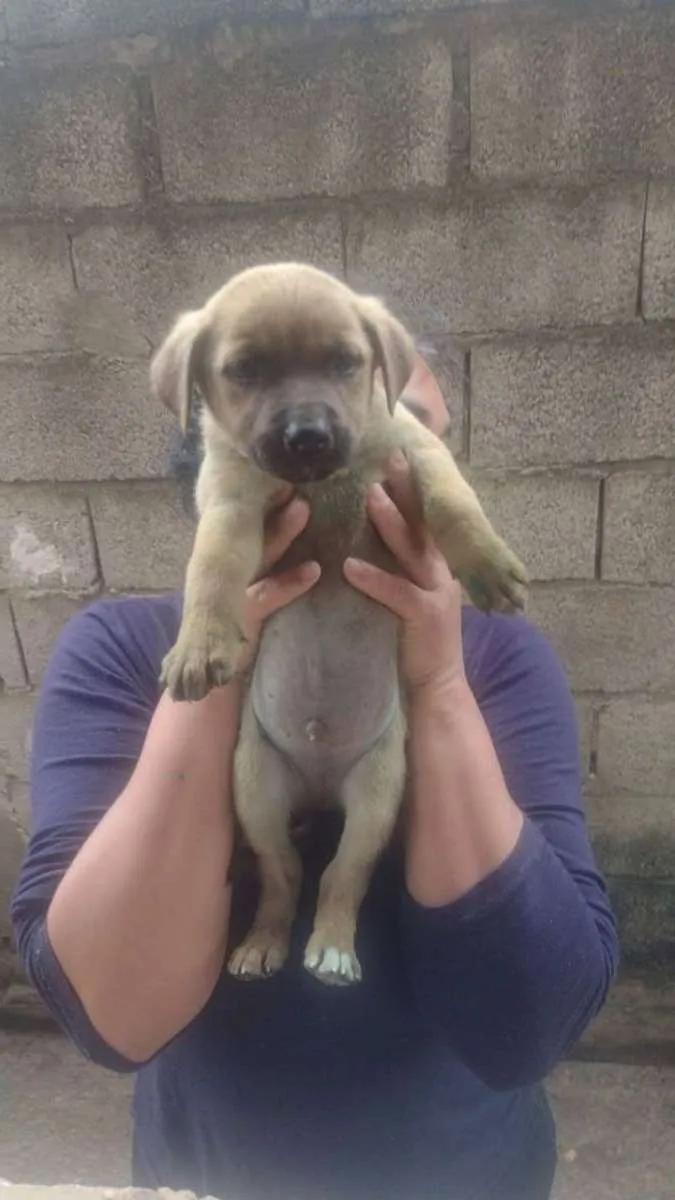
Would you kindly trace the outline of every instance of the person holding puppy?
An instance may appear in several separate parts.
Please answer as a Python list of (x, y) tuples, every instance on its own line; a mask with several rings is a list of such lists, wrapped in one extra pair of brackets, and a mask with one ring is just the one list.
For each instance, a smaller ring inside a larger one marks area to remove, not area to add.
[[(575, 710), (560, 663), (545, 639), (527, 621), (484, 615), (462, 603), (461, 590), (432, 544), (416, 541), (405, 523), (410, 484), (405, 465), (393, 461), (387, 489), (372, 488), (368, 515), (404, 570), (403, 579), (351, 559), (343, 567), (349, 583), (394, 612), (402, 622), (401, 664), (410, 699), (411, 795), (401, 833), (381, 858), (360, 916), (359, 941), (365, 979), (350, 989), (328, 989), (300, 967), (316, 883), (338, 836), (331, 813), (296, 833), (306, 877), (290, 962), (274, 978), (242, 985), (222, 969), (255, 904), (245, 863), (237, 871), (230, 780), (241, 698), (238, 680), (192, 704), (175, 703), (158, 688), (159, 667), (179, 628), (180, 596), (101, 600), (71, 620), (57, 644), (38, 699), (32, 750), (33, 831), (11, 910), (17, 942), (28, 976), (65, 1032), (88, 1058), (116, 1072), (135, 1072), (133, 1180), (137, 1186), (182, 1188), (227, 1200), (547, 1200), (556, 1162), (555, 1128), (542, 1083), (603, 1006), (618, 963), (617, 929), (584, 823)], [(253, 642), (267, 617), (313, 587), (317, 570), (308, 564), (248, 588), (248, 631)], [(436, 379), (420, 357), (403, 399), (441, 436), (448, 416)], [(307, 507), (295, 497), (268, 524), (264, 564), (270, 569), (306, 525)]]

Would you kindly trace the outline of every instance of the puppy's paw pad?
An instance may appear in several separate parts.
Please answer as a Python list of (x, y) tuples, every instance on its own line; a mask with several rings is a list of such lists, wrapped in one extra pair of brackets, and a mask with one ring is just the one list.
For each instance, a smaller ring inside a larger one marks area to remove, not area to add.
[(484, 612), (498, 611), (512, 613), (524, 610), (528, 589), (528, 581), (526, 572), (519, 559), (504, 545), (500, 545), (480, 562), (473, 562), (470, 568), (460, 574), (460, 580), (468, 593), (474, 606)]
[(287, 947), (270, 938), (257, 937), (245, 942), (234, 951), (229, 960), (227, 969), (229, 974), (242, 980), (252, 980), (270, 977), (281, 969), (287, 957)]
[(329, 985), (340, 986), (347, 986), (361, 981), (362, 975), (360, 964), (356, 955), (353, 951), (342, 949), (336, 946), (327, 945), (315, 948), (308, 948), (304, 961), (305, 968), (319, 980)]
[(201, 700), (215, 687), (225, 686), (233, 677), (246, 639), (238, 629), (233, 629), (208, 635), (195, 642), (181, 638), (163, 660), (160, 677), (160, 681), (174, 700)]

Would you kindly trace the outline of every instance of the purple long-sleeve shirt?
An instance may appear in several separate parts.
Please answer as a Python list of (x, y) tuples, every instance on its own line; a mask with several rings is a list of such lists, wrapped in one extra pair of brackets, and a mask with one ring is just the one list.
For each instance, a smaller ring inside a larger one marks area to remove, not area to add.
[[(335, 846), (338, 830), (329, 818), (303, 847), (306, 878), (290, 960), (276, 978), (245, 984), (223, 974), (206, 1006), (193, 1022), (137, 1072), (134, 1105), (134, 1174), (137, 1185), (182, 1187), (239, 1200), (541, 1200), (547, 1196), (555, 1157), (555, 1133), (541, 1081), (582, 1033), (604, 1002), (618, 959), (616, 926), (589, 843), (582, 803), (576, 716), (563, 670), (545, 638), (523, 619), (484, 615), (468, 607), (462, 617), (467, 674), (498, 754), (510, 793), (527, 817), (520, 840), (507, 861), (468, 894), (443, 908), (429, 909), (415, 902), (405, 888), (401, 848), (393, 843), (378, 866), (362, 910), (357, 940), (365, 980), (351, 989), (329, 989), (302, 969), (302, 948), (309, 934), (318, 876)], [(32, 749), (32, 836), (13, 901), (14, 928), (27, 973), (59, 1023), (86, 1056), (115, 1071), (134, 1069), (96, 1033), (50, 947), (44, 920), (52, 895), (79, 847), (124, 787), (136, 763), (159, 696), (159, 663), (177, 635), (181, 599), (173, 597), (100, 601), (70, 621), (55, 649), (38, 702)], [(236, 945), (253, 913), (256, 877), (244, 869), (234, 884), (231, 943)]]

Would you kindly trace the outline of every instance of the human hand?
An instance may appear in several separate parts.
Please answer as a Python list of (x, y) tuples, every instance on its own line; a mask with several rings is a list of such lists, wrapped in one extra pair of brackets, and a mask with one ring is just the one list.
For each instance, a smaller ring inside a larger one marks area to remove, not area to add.
[(238, 666), (238, 674), (246, 669), (256, 649), (264, 622), (275, 612), (307, 592), (317, 581), (320, 575), (320, 565), (314, 561), (309, 561), (282, 573), (271, 575), (266, 574), (282, 557), (307, 524), (310, 512), (308, 503), (296, 496), (285, 500), (284, 505), (273, 512), (266, 525), (262, 563), (257, 579), (248, 587), (246, 597), (245, 630), (248, 639)]
[(392, 574), (361, 560), (347, 558), (344, 567), (345, 576), (350, 584), (394, 612), (402, 621), (401, 665), (404, 679), (411, 692), (434, 691), (465, 680), (462, 646), (461, 619), (462, 596), (460, 585), (453, 577), (444, 559), (415, 516), (418, 504), (408, 464), (401, 451), (393, 456), (387, 475), (391, 496), (378, 484), (370, 490), (367, 500), (368, 513), (378, 532), (404, 571), (402, 576)]

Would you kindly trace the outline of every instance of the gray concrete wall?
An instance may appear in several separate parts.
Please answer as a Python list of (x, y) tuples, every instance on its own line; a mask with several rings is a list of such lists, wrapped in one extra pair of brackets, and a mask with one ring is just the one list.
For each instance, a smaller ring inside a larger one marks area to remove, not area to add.
[[(27, 769), (31, 708), (53, 640), (69, 614), (98, 594), (179, 586), (192, 533), (165, 472), (170, 421), (147, 397), (148, 354), (178, 309), (202, 301), (234, 269), (268, 259), (301, 257), (384, 293), (417, 332), (434, 339), (453, 414), (454, 442), (499, 525), (524, 557), (534, 577), (532, 612), (563, 656), (578, 702), (590, 823), (617, 904), (626, 952), (663, 958), (675, 944), (675, 339), (675, 6), (456, 4), (435, 0), (86, 0), (0, 0), (0, 676), (0, 935), (7, 937), (6, 902), (29, 824)], [(107, 330), (117, 336), (115, 358), (85, 353), (73, 334), (68, 305), (78, 290), (108, 299)]]

